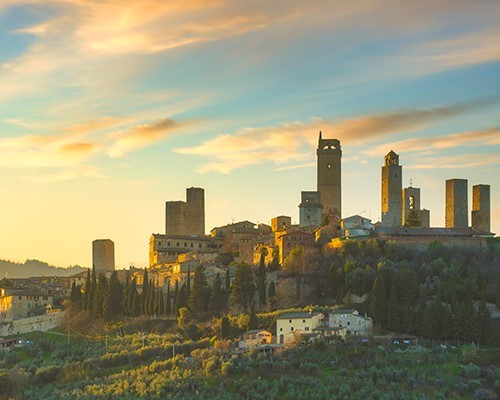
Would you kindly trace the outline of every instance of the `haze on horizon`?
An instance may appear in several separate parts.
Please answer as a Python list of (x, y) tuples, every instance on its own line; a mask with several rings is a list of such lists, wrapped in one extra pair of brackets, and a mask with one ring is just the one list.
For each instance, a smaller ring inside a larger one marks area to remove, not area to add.
[(422, 189), (422, 207), (431, 210), (431, 226), (444, 226), (444, 179), (465, 177), (469, 184), (469, 209), (472, 184), (491, 184), (492, 232), (500, 232), (500, 51), (499, 2), (491, 1), (394, 2), (390, 1), (272, 1), (159, 1), (4, 0), (0, 4), (0, 205), (1, 215), (0, 258), (22, 261), (32, 257), (58, 266), (91, 265), (91, 241), (106, 237), (115, 241), (117, 268), (147, 265), (150, 233), (164, 233), (164, 201), (184, 199), (186, 187), (195, 186), (206, 188), (206, 229), (241, 220), (269, 223), (272, 216), (289, 215), (297, 222), (301, 190), (316, 190), (316, 143), (320, 129), (325, 138), (339, 138), (342, 146), (343, 217), (359, 213), (376, 221), (380, 219), (380, 168), (385, 154), (392, 149), (398, 153), (403, 167), (403, 186), (413, 185)]

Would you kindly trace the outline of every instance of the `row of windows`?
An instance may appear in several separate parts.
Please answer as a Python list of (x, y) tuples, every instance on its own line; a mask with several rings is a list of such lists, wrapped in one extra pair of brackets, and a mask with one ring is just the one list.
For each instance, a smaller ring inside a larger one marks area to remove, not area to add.
[[(189, 248), (187, 247), (194, 248), (195, 246), (196, 248), (195, 243), (190, 242), (188, 247), (188, 243), (189, 242), (175, 242), (175, 247), (179, 248), (180, 247)], [(206, 247), (208, 248), (212, 248), (216, 249), (222, 247), (222, 245), (212, 244), (207, 244)], [(169, 241), (167, 243), (167, 247), (172, 247), (170, 246), (174, 243)], [(202, 249), (203, 245), (202, 243), (198, 243), (198, 248)], [(158, 247), (161, 247), (162, 243), (160, 240), (158, 243)]]
[[(35, 301), (39, 300), (39, 296), (26, 296), (26, 300), (35, 300)], [(42, 296), (43, 301), (44, 300), (48, 300), (48, 296)], [(23, 296), (18, 296), (18, 299), (21, 300)]]
[[(310, 330), (309, 327), (304, 327), (305, 332), (306, 331), (309, 331)], [(292, 327), (289, 329), (293, 332), (294, 331), (294, 327)], [(280, 332), (284, 331), (283, 330), (283, 328), (280, 328)]]

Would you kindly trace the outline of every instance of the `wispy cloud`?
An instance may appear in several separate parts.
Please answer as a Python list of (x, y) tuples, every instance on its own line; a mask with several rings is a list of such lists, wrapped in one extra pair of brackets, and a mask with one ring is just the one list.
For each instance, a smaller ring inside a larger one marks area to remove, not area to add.
[(61, 133), (52, 135), (34, 134), (7, 137), (0, 139), (0, 150), (2, 154), (0, 161), (0, 166), (14, 170), (30, 170), (32, 174), (30, 181), (41, 182), (73, 179), (79, 177), (96, 177), (100, 178), (104, 176), (96, 165), (90, 165), (93, 157), (99, 155), (114, 157), (121, 157), (128, 153), (156, 143), (174, 133), (187, 123), (176, 123), (172, 119), (164, 118), (151, 123), (136, 123), (126, 128), (105, 134), (109, 130), (121, 125), (126, 126), (128, 121), (124, 119), (120, 119), (104, 117), (99, 119), (71, 125), (61, 129)]
[[(249, 165), (270, 162), (280, 165), (289, 163), (299, 164), (307, 160), (310, 155), (310, 149), (317, 140), (319, 130), (339, 139), (342, 143), (357, 146), (388, 137), (397, 133), (414, 132), (436, 121), (471, 111), (483, 107), (498, 103), (500, 99), (494, 98), (479, 101), (425, 109), (410, 109), (381, 114), (367, 115), (342, 121), (328, 120), (316, 118), (308, 122), (297, 121), (274, 127), (246, 128), (231, 134), (222, 134), (197, 146), (174, 149), (177, 153), (201, 156), (214, 159), (198, 168), (200, 173), (215, 172), (228, 173), (237, 168)], [(289, 165), (283, 165), (280, 169), (292, 167)]]
[(496, 166), (500, 165), (500, 154), (466, 154), (468, 155), (445, 156), (441, 155), (437, 156), (421, 157), (418, 164), (411, 164), (405, 165), (405, 168), (410, 169), (461, 169), (477, 167), (492, 166)]
[(136, 126), (129, 130), (116, 132), (110, 134), (109, 137), (113, 139), (114, 143), (109, 150), (108, 153), (111, 157), (121, 157), (128, 153), (145, 147), (164, 139), (175, 131), (175, 128), (179, 128), (178, 124), (172, 120), (167, 118), (163, 118), (153, 123)]
[(447, 148), (460, 147), (500, 145), (500, 128), (496, 127), (458, 133), (454, 133), (437, 137), (429, 137), (429, 136), (407, 139), (390, 143), (390, 145), (384, 144), (369, 149), (363, 152), (370, 156), (378, 156), (388, 150), (388, 146), (398, 151), (406, 153), (445, 149)]

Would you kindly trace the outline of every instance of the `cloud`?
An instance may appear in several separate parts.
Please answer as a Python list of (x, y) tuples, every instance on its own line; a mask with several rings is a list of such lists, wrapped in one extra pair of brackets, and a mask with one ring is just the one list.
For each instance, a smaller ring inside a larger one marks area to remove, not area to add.
[(121, 157), (128, 153), (148, 146), (158, 141), (163, 140), (173, 133), (175, 129), (179, 128), (179, 124), (168, 118), (162, 118), (151, 124), (147, 124), (136, 126), (129, 130), (114, 132), (108, 135), (115, 141), (108, 151), (109, 156), (116, 158)]
[(74, 155), (75, 154), (89, 154), (93, 153), (96, 149), (96, 145), (92, 143), (69, 143), (71, 144), (62, 145), (64, 146), (60, 147), (60, 151), (64, 154)]
[[(201, 174), (214, 171), (228, 174), (233, 170), (244, 166), (266, 162), (271, 162), (279, 165), (290, 163), (295, 164), (308, 161), (310, 154), (310, 150), (317, 140), (320, 129), (331, 137), (336, 137), (344, 144), (358, 146), (399, 133), (414, 132), (436, 121), (458, 115), (497, 103), (500, 99), (492, 98), (478, 101), (425, 109), (411, 109), (379, 114), (367, 115), (342, 121), (330, 120), (315, 118), (308, 122), (297, 121), (274, 127), (248, 128), (241, 129), (232, 134), (222, 134), (197, 146), (173, 149), (178, 153), (208, 157), (215, 160), (202, 165), (198, 170)], [(280, 169), (291, 167), (287, 164)]]
[(410, 169), (459, 169), (479, 167), (494, 166), (500, 165), (500, 154), (466, 154), (468, 155), (445, 156), (441, 155), (432, 157), (422, 157), (418, 160), (422, 163), (405, 165), (405, 168)]
[(450, 134), (437, 137), (429, 137), (429, 136), (407, 139), (387, 144), (380, 145), (365, 151), (364, 153), (370, 156), (378, 156), (386, 152), (389, 146), (399, 152), (403, 152), (407, 153), (434, 150), (441, 150), (447, 148), (492, 145), (500, 145), (500, 128), (495, 127), (483, 129)]

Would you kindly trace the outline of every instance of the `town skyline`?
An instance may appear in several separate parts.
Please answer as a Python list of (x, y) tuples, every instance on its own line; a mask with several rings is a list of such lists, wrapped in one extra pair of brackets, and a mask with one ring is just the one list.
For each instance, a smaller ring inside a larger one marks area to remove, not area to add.
[[(110, 3), (44, 0), (30, 3), (7, 0), (0, 9), (0, 89), (0, 149), (2, 153), (0, 258), (22, 261), (33, 257), (59, 266), (80, 265), (90, 267), (93, 239), (114, 240), (117, 268), (148, 265), (148, 241), (151, 233), (164, 233), (165, 201), (184, 199), (186, 186), (205, 188), (206, 234), (214, 227), (243, 220), (269, 224), (272, 217), (288, 215), (298, 224), (300, 191), (316, 190), (316, 146), (320, 130), (325, 138), (339, 139), (342, 146), (342, 217), (360, 214), (375, 222), (380, 220), (380, 176), (385, 154), (392, 150), (399, 154), (403, 172), (403, 187), (420, 187), (423, 207), (430, 210), (431, 226), (444, 226), (445, 179), (467, 178), (470, 222), (472, 184), (491, 185), (491, 231), (500, 233), (500, 204), (497, 185), (500, 168), (500, 119), (498, 27), (494, 23), (499, 7), (494, 1), (477, 4), (450, 2), (415, 5), (361, 3), (356, 8), (336, 3), (277, 2), (263, 10), (259, 5), (193, 2), (188, 5), (150, 1), (141, 9), (126, 1), (118, 7)], [(106, 24), (111, 14), (118, 17)]]

